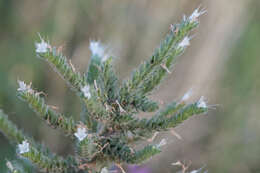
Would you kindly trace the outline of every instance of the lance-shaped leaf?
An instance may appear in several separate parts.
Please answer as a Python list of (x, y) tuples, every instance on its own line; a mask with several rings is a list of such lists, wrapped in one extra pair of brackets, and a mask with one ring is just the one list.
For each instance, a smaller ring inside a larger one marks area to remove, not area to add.
[(9, 141), (17, 143), (23, 142), (21, 141), (25, 140), (26, 136), (24, 135), (22, 131), (18, 130), (18, 129), (15, 124), (14, 124), (9, 120), (7, 115), (2, 112), (4, 111), (0, 110), (0, 130), (9, 140)]
[(39, 168), (45, 171), (46, 172), (60, 173), (67, 172), (68, 168), (69, 170), (70, 164), (66, 160), (61, 157), (53, 155), (46, 155), (46, 153), (40, 151), (32, 145), (28, 144), (28, 151), (23, 153), (20, 153), (21, 156), (28, 159), (29, 160)]
[(94, 84), (94, 81), (97, 80), (97, 79), (99, 75), (99, 70), (101, 63), (101, 59), (97, 56), (91, 56), (91, 58), (88, 69), (87, 76), (87, 82), (90, 84)]
[[(147, 96), (143, 95), (138, 95), (134, 93), (133, 93), (126, 96), (125, 99), (127, 99), (127, 102), (122, 102), (121, 104), (122, 106), (127, 112), (136, 113), (140, 111), (147, 112), (153, 112), (157, 110), (159, 108), (158, 103), (148, 98)], [(132, 104), (129, 104), (130, 103)]]
[(117, 99), (118, 101), (119, 95), (119, 86), (118, 79), (115, 73), (113, 65), (112, 66), (113, 58), (111, 57), (106, 60), (107, 61), (102, 62), (102, 63), (99, 70), (99, 74), (100, 74), (97, 80), (97, 84), (98, 88), (100, 91), (101, 96), (105, 102), (109, 105), (112, 105), (113, 102), (114, 104)]
[(151, 157), (155, 155), (160, 153), (161, 151), (159, 147), (155, 145), (148, 145), (146, 146), (142, 149), (138, 151), (135, 151), (135, 152), (131, 158), (129, 159), (127, 163), (132, 164), (141, 164), (149, 159), (151, 159)]
[(87, 82), (90, 84), (94, 84), (94, 81), (97, 80), (97, 79), (99, 75), (100, 67), (102, 63), (106, 58), (106, 55), (104, 53), (104, 46), (99, 42), (95, 41), (91, 41), (89, 47), (91, 51), (91, 57), (90, 62), (88, 67), (87, 76)]
[(94, 123), (93, 120), (108, 119), (108, 113), (102, 100), (102, 98), (100, 94), (99, 89), (94, 87), (95, 86), (89, 86), (89, 92), (91, 96), (89, 97), (85, 97), (83, 94), (81, 98), (82, 99), (86, 108), (85, 113), (86, 118), (90, 121), (93, 121), (89, 124), (93, 124)]
[(127, 105), (133, 105), (134, 101), (129, 101), (129, 97), (135, 98), (136, 96), (140, 96), (145, 95), (154, 89), (160, 82), (169, 70), (172, 65), (173, 61), (182, 53), (187, 45), (183, 41), (187, 36), (191, 30), (198, 26), (198, 20), (191, 20), (184, 17), (180, 24), (172, 26), (171, 31), (166, 37), (166, 38), (155, 51), (151, 58), (140, 65), (138, 69), (137, 69), (132, 73), (131, 78), (124, 82), (122, 88), (120, 89), (121, 103), (125, 103)]
[[(76, 91), (78, 95), (82, 98), (86, 105), (88, 110), (86, 113), (87, 118), (91, 123), (91, 114), (95, 114), (100, 116), (100, 114), (106, 112), (103, 110), (105, 110), (104, 106), (101, 104), (99, 99), (90, 99), (92, 95), (86, 95), (84, 91), (85, 91), (84, 88), (88, 85), (85, 78), (80, 75), (80, 73), (75, 70), (72, 64), (68, 62), (67, 58), (63, 55), (61, 51), (54, 47), (51, 47), (48, 43), (48, 48), (44, 47), (44, 51), (37, 52), (37, 56), (46, 60), (53, 68), (66, 82), (72, 90)], [(93, 94), (95, 94), (96, 90), (92, 90)], [(99, 111), (97, 110), (101, 110), (101, 112)], [(42, 37), (41, 40), (43, 41)]]
[(164, 116), (164, 114), (158, 115), (160, 116), (155, 116), (149, 119), (147, 119), (145, 118), (140, 120), (136, 119), (130, 122), (129, 123), (129, 129), (132, 130), (142, 130), (137, 133), (145, 133), (149, 131), (155, 130), (156, 131), (165, 130), (169, 128), (172, 128), (177, 126), (190, 117), (194, 115), (203, 113), (207, 111), (207, 108), (198, 107), (198, 101), (197, 103), (191, 104), (182, 108), (176, 113), (170, 116)]
[(78, 141), (76, 145), (76, 152), (77, 156), (83, 160), (88, 161), (92, 161), (92, 159), (96, 157), (96, 156), (99, 152), (99, 147), (94, 141), (91, 137), (88, 137), (81, 141)]
[(124, 142), (117, 138), (112, 138), (110, 139), (106, 139), (104, 142), (108, 143), (108, 146), (104, 148), (103, 152), (104, 154), (110, 156), (108, 157), (116, 161), (117, 160), (121, 162), (122, 163), (136, 164), (140, 164), (150, 158), (154, 155), (158, 154), (161, 151), (159, 147), (151, 145), (149, 145), (138, 151), (136, 151), (132, 148), (130, 147)]
[(179, 103), (173, 102), (165, 106), (165, 108), (163, 108), (157, 112), (154, 116), (155, 117), (166, 117), (170, 115), (170, 116), (174, 114), (186, 105), (183, 103)]
[[(24, 165), (22, 165), (16, 161), (8, 161), (7, 159), (6, 164), (6, 165), (8, 169), (10, 172), (7, 173), (22, 173), (26, 172), (23, 166)], [(27, 172), (29, 172), (28, 170)]]
[[(0, 110), (0, 130), (9, 140), (10, 141), (15, 143), (18, 144), (18, 154), (29, 159), (32, 163), (35, 163), (41, 167), (39, 168), (43, 168), (47, 170), (51, 170), (54, 172), (58, 172), (58, 170), (64, 170), (69, 164), (65, 163), (65, 162), (61, 157), (57, 157), (50, 153), (49, 153), (47, 148), (46, 148), (42, 145), (37, 144), (33, 139), (28, 137), (21, 131), (17, 129), (16, 125), (15, 125), (9, 120), (7, 115), (5, 114)], [(20, 169), (15, 169), (14, 167), (13, 171), (18, 170), (16, 171), (20, 171)]]
[[(86, 85), (86, 83), (85, 79), (81, 76), (79, 72), (76, 72), (76, 71), (71, 63), (69, 63), (66, 57), (62, 54), (61, 50), (59, 50), (55, 47), (52, 47), (49, 45), (47, 50), (43, 52), (37, 52), (37, 56), (47, 61), (53, 68), (66, 82), (69, 86), (69, 87), (75, 91), (80, 91), (81, 87)], [(43, 41), (42, 37), (41, 40)]]
[(68, 118), (63, 115), (58, 113), (51, 108), (51, 107), (46, 104), (44, 98), (40, 97), (40, 93), (35, 92), (34, 90), (29, 87), (27, 90), (19, 90), (21, 87), (18, 90), (18, 94), (17, 94), (20, 99), (28, 103), (31, 108), (35, 111), (38, 116), (47, 122), (47, 124), (54, 128), (58, 128), (63, 129), (66, 133), (71, 134), (75, 131), (76, 125), (72, 117)]

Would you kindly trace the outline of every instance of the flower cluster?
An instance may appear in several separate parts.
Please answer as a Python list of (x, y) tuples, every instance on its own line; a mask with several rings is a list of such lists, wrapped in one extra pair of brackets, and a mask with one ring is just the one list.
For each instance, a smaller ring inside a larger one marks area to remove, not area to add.
[[(127, 79), (121, 82), (116, 74), (113, 64), (113, 58), (107, 55), (105, 46), (99, 42), (91, 41), (89, 47), (91, 54), (90, 61), (85, 75), (81, 75), (67, 59), (62, 53), (59, 47), (52, 46), (40, 36), (40, 42), (35, 43), (35, 50), (37, 57), (47, 61), (62, 78), (79, 99), (82, 105), (82, 111), (80, 115), (80, 120), (74, 120), (74, 116), (61, 114), (55, 109), (47, 104), (44, 97), (37, 91), (32, 89), (31, 84), (29, 85), (22, 81), (18, 80), (17, 96), (23, 101), (28, 103), (29, 107), (36, 113), (36, 116), (47, 123), (52, 128), (57, 129), (61, 129), (63, 133), (71, 138), (75, 145), (75, 153), (67, 157), (58, 156), (50, 151), (44, 146), (39, 144), (31, 138), (28, 137), (14, 125), (2, 111), (0, 111), (0, 131), (6, 134), (6, 136), (17, 144), (19, 159), (25, 158), (38, 169), (45, 172), (62, 173), (75, 173), (86, 172), (109, 173), (109, 168), (114, 164), (123, 171), (122, 164), (141, 164), (160, 152), (167, 143), (166, 139), (162, 139), (158, 144), (149, 144), (140, 149), (135, 149), (133, 144), (138, 142), (142, 139), (146, 138), (148, 142), (153, 142), (159, 132), (169, 130), (181, 124), (191, 116), (204, 113), (208, 110), (208, 106), (203, 96), (196, 103), (189, 103), (189, 99), (192, 94), (192, 89), (185, 93), (181, 100), (173, 101), (161, 109), (158, 103), (149, 97), (153, 90), (158, 87), (162, 81), (171, 71), (177, 57), (181, 55), (190, 44), (190, 40), (189, 33), (199, 25), (198, 17), (206, 12), (197, 8), (189, 18), (184, 17), (180, 24), (172, 25), (170, 31), (150, 58), (133, 71), (132, 75)], [(154, 115), (148, 118), (137, 117), (140, 112), (154, 112)], [(8, 162), (8, 166), (10, 170), (16, 170), (16, 165)], [(179, 138), (181, 138), (178, 134), (174, 134)]]

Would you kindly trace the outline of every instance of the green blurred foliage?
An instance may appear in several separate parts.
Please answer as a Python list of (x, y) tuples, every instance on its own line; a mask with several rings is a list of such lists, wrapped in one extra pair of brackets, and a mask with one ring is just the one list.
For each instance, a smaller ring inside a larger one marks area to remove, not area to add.
[(210, 137), (209, 156), (210, 172), (233, 172), (240, 173), (259, 172), (260, 168), (259, 164), (260, 158), (260, 149), (259, 145), (260, 141), (259, 129), (260, 131), (259, 104), (260, 96), (259, 92), (260, 86), (260, 61), (259, 57), (260, 33), (260, 21), (259, 4), (256, 0), (250, 8), (250, 18), (245, 29), (233, 48), (230, 56), (225, 62), (225, 70), (223, 74), (222, 80), (219, 85), (218, 99), (222, 106), (221, 107), (222, 110), (216, 116), (215, 133)]

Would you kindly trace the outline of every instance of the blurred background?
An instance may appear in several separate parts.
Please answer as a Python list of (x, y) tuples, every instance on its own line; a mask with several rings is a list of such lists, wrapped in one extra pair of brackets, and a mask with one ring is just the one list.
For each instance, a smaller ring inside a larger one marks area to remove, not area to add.
[[(149, 57), (169, 30), (170, 23), (178, 23), (184, 14), (189, 15), (200, 5), (208, 10), (207, 14), (202, 16), (199, 29), (196, 29), (190, 46), (174, 67), (174, 73), (166, 79), (152, 97), (163, 105), (172, 100), (181, 98), (186, 91), (193, 87), (194, 94), (189, 101), (194, 101), (204, 94), (211, 108), (208, 114), (191, 118), (174, 130), (182, 137), (182, 141), (170, 133), (160, 133), (154, 141), (158, 143), (162, 138), (166, 138), (168, 143), (161, 154), (154, 157), (140, 169), (129, 168), (130, 173), (155, 173), (159, 172), (174, 173), (181, 169), (170, 164), (179, 160), (191, 164), (190, 170), (206, 165), (210, 173), (226, 172), (231, 173), (247, 173), (260, 172), (260, 119), (259, 115), (260, 87), (260, 61), (259, 57), (260, 47), (260, 0), (133, 0), (129, 1), (121, 0), (0, 0), (0, 106), (18, 126), (38, 141), (48, 146), (50, 150), (64, 156), (73, 153), (73, 149), (67, 138), (60, 133), (49, 128), (22, 102), (16, 97), (17, 79), (32, 82), (34, 87), (48, 94), (47, 100), (48, 104), (59, 107), (59, 111), (69, 115), (74, 115), (78, 120), (80, 111), (80, 105), (79, 101), (64, 83), (45, 62), (36, 58), (34, 43), (38, 37), (37, 32), (49, 39), (53, 45), (64, 45), (64, 53), (83, 74), (88, 64), (90, 53), (88, 48), (90, 40), (98, 40), (107, 45), (111, 53), (116, 57), (115, 64), (120, 79), (126, 78), (137, 65)], [(4, 172), (6, 159), (11, 160), (15, 158), (15, 147), (12, 147), (4, 136), (0, 133), (0, 172)]]

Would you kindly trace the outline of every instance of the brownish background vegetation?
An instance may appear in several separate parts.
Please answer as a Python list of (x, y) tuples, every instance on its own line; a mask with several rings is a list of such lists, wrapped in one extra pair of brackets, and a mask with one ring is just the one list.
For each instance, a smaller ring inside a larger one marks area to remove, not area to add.
[[(194, 33), (192, 44), (178, 61), (173, 74), (166, 80), (152, 97), (165, 103), (180, 97), (190, 88), (194, 88), (194, 94), (191, 100), (196, 100), (202, 95), (206, 96), (210, 105), (220, 104), (215, 109), (211, 109), (207, 115), (197, 116), (185, 122), (182, 126), (177, 128), (176, 132), (182, 136), (183, 140), (179, 140), (169, 133), (161, 133), (155, 141), (159, 141), (163, 137), (167, 138), (168, 144), (161, 155), (155, 157), (146, 165), (154, 172), (176, 172), (177, 168), (170, 165), (178, 160), (192, 161), (192, 167), (197, 168), (205, 164), (209, 167), (209, 172), (231, 172), (240, 173), (259, 172), (260, 151), (259, 146), (260, 140), (259, 129), (260, 119), (259, 115), (260, 65), (259, 56), (260, 34), (260, 14), (257, 10), (260, 6), (259, 0), (128, 0), (39, 0), (0, 0), (0, 107), (27, 133), (31, 135), (39, 141), (43, 141), (54, 152), (63, 155), (74, 152), (73, 150), (65, 137), (49, 128), (37, 118), (27, 105), (19, 101), (15, 96), (17, 78), (33, 82), (36, 87), (48, 94), (48, 103), (59, 107), (59, 111), (74, 115), (78, 115), (80, 111), (80, 104), (64, 83), (47, 65), (35, 57), (34, 41), (37, 37), (37, 31), (49, 38), (51, 42), (57, 45), (64, 45), (65, 54), (70, 58), (75, 66), (83, 73), (86, 68), (90, 53), (88, 49), (89, 40), (99, 40), (107, 45), (116, 58), (115, 65), (121, 79), (127, 77), (136, 66), (151, 54), (167, 32), (171, 23), (176, 23), (185, 14), (189, 14), (200, 5), (206, 8), (208, 13), (202, 17), (200, 27)], [(0, 135), (0, 158), (2, 164), (6, 157), (10, 160), (14, 158), (15, 148), (10, 146), (5, 137)], [(0, 172), (4, 171), (4, 165), (0, 164)]]

